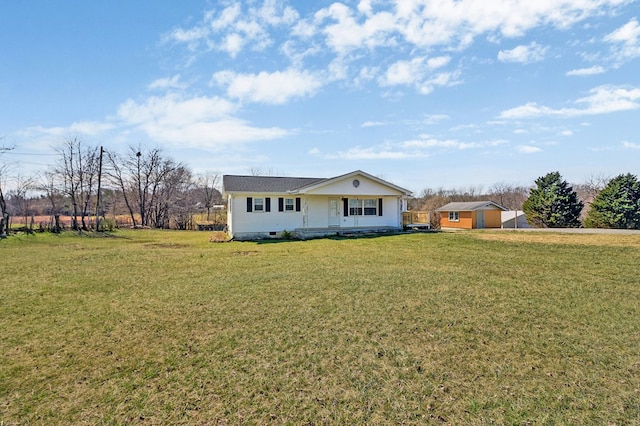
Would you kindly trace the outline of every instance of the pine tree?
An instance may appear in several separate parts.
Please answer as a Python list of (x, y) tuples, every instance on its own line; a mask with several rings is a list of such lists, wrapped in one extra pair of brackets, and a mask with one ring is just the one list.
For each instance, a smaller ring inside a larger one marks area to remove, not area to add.
[(635, 175), (629, 173), (625, 175), (620, 175), (610, 180), (606, 187), (597, 194), (592, 203), (584, 225), (588, 227), (599, 228), (640, 229), (640, 182)]
[(565, 227), (580, 227), (580, 216), (584, 203), (579, 200), (576, 192), (562, 178), (559, 172), (552, 172), (535, 180), (537, 188), (532, 189), (528, 198), (523, 205), (523, 209), (527, 217), (528, 222), (533, 226), (554, 228)]

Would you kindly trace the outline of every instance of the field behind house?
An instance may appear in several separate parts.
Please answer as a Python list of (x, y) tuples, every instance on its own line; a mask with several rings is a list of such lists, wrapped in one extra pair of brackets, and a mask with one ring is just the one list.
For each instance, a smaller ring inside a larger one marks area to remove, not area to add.
[(640, 424), (640, 236), (544, 234), (474, 232), (400, 235), (371, 238), (253, 243), (209, 243), (209, 232), (119, 231), (109, 237), (40, 234), (15, 236), (0, 242), (0, 424), (515, 424)]

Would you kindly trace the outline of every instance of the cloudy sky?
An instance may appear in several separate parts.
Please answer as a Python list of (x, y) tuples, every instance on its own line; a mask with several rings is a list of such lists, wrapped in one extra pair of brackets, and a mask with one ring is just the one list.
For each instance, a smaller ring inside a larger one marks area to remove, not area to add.
[(423, 188), (485, 186), (500, 182), (529, 185), (537, 177), (556, 170), (571, 182), (582, 182), (589, 177), (640, 171), (640, 0), (352, 0), (334, 1), (277, 0), (217, 1), (95, 0), (2, 1), (0, 12), (0, 132), (4, 144), (16, 147), (2, 162), (11, 161), (24, 173), (43, 169), (55, 160), (54, 149), (65, 137), (77, 136), (89, 144), (123, 152), (130, 146), (160, 147), (165, 154), (190, 166), (196, 172), (212, 170), (227, 174), (249, 174), (254, 170), (287, 176), (328, 177), (361, 169), (419, 193)]

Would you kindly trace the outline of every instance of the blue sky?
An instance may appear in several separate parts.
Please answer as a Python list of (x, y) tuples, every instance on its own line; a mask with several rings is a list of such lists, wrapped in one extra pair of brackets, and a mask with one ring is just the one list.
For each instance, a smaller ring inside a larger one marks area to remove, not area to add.
[(488, 187), (498, 181), (529, 186), (536, 177), (558, 170), (569, 182), (580, 183), (593, 176), (640, 172), (640, 0), (465, 0), (327, 1), (259, 0), (253, 1), (41, 0), (37, 1), (4, 1), (0, 6), (0, 137), (15, 150), (2, 158), (22, 174), (36, 173), (55, 161), (54, 149), (65, 137), (77, 136), (87, 143), (123, 152), (131, 145), (161, 148), (165, 154), (188, 165), (194, 172), (215, 171), (226, 174), (250, 174), (252, 170), (288, 176), (329, 177), (360, 169), (418, 193), (425, 188)]

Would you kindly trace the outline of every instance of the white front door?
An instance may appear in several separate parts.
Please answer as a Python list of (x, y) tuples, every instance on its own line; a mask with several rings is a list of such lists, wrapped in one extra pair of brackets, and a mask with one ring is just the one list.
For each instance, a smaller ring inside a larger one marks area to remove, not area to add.
[(330, 198), (329, 201), (329, 209), (328, 207), (329, 212), (328, 225), (330, 227), (335, 227), (340, 226), (340, 206), (339, 199), (335, 198)]
[(479, 209), (476, 213), (476, 221), (477, 219), (476, 228), (479, 229), (484, 229), (485, 227), (485, 218), (484, 211), (480, 210)]

